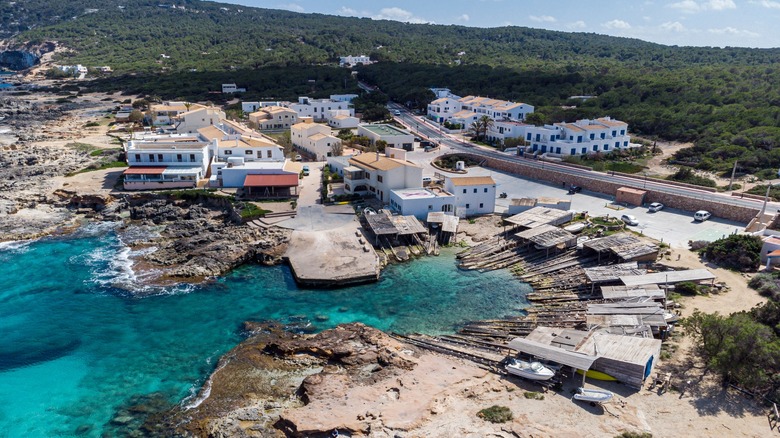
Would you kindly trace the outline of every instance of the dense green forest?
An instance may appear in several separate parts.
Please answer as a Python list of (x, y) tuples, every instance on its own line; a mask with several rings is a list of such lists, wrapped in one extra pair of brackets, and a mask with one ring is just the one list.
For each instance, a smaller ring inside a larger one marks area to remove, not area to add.
[[(698, 169), (725, 172), (739, 159), (739, 173), (754, 173), (780, 167), (780, 57), (780, 49), (677, 47), (587, 33), (566, 33), (518, 27), (485, 29), (306, 14), (192, 0), (28, 0), (0, 4), (0, 23), (5, 36), (17, 31), (16, 44), (55, 40), (72, 50), (58, 54), (57, 61), (65, 64), (110, 65), (116, 72), (112, 78), (95, 84), (106, 89), (166, 96), (219, 100), (218, 95), (203, 96), (227, 80), (249, 88), (248, 98), (289, 98), (304, 94), (317, 96), (333, 92), (354, 90), (355, 82), (334, 66), (339, 56), (367, 54), (380, 63), (358, 68), (361, 79), (379, 86), (392, 99), (422, 108), (431, 96), (424, 90), (431, 86), (449, 87), (459, 95), (476, 94), (527, 102), (538, 108), (532, 122), (541, 123), (609, 115), (629, 122), (632, 132), (645, 136), (696, 142), (694, 147), (678, 152), (675, 161)], [(574, 95), (594, 95), (599, 97), (584, 102), (568, 99)]]

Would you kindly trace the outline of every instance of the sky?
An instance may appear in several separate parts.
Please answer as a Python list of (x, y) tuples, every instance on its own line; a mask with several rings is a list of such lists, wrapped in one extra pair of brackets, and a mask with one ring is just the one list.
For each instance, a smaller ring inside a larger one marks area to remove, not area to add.
[(452, 24), (476, 27), (520, 26), (570, 32), (584, 32), (634, 38), (669, 45), (686, 46), (743, 47), (780, 48), (780, 0), (592, 0), (588, 1), (574, 0), (394, 0), (367, 1), (339, 0), (216, 0), (222, 2), (274, 9), (283, 9), (298, 12), (393, 20), (412, 23)]

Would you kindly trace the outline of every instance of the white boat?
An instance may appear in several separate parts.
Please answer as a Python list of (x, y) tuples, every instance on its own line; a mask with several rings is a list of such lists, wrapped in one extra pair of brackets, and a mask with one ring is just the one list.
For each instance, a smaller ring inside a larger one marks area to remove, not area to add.
[(604, 403), (608, 401), (615, 395), (611, 392), (606, 390), (590, 389), (586, 389), (581, 387), (577, 389), (577, 393), (572, 397), (577, 400), (592, 402), (595, 403)]
[(543, 381), (551, 379), (555, 373), (554, 371), (538, 362), (529, 362), (513, 358), (508, 361), (505, 367), (507, 371), (511, 374), (531, 380), (536, 380)]

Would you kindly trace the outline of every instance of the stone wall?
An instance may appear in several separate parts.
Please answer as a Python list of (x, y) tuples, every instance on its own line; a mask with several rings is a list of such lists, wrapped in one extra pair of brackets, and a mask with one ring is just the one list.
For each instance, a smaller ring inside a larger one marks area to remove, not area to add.
[(497, 170), (522, 176), (531, 179), (543, 180), (557, 185), (566, 186), (574, 184), (582, 187), (587, 190), (615, 196), (619, 187), (628, 187), (646, 191), (645, 203), (659, 202), (669, 207), (690, 211), (705, 210), (710, 211), (715, 217), (738, 221), (746, 224), (757, 215), (760, 207), (752, 208), (743, 207), (680, 195), (660, 192), (641, 187), (643, 180), (637, 179), (635, 187), (629, 184), (608, 182), (592, 178), (571, 175), (549, 168), (539, 168), (528, 166), (521, 162), (506, 161), (463, 153), (457, 155), (468, 156), (477, 161), (482, 161), (483, 165)]

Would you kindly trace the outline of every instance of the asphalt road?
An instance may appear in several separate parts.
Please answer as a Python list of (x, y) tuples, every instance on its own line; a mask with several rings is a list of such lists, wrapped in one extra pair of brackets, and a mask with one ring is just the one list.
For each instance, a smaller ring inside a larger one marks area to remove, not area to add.
[[(388, 109), (392, 112), (398, 110), (402, 114), (394, 118), (431, 141), (447, 146), (456, 151), (468, 152), (477, 155), (520, 164), (530, 167), (555, 170), (575, 177), (580, 176), (614, 183), (615, 182), (636, 187), (640, 185), (644, 188), (659, 192), (679, 195), (737, 206), (761, 209), (763, 202), (758, 200), (739, 198), (717, 193), (665, 184), (654, 179), (640, 179), (592, 171), (540, 160), (533, 160), (485, 149), (469, 143), (458, 140), (439, 130), (437, 125), (421, 116), (415, 116), (401, 105), (394, 103), (388, 103)], [(767, 209), (771, 211), (780, 209), (780, 203), (769, 203)]]

